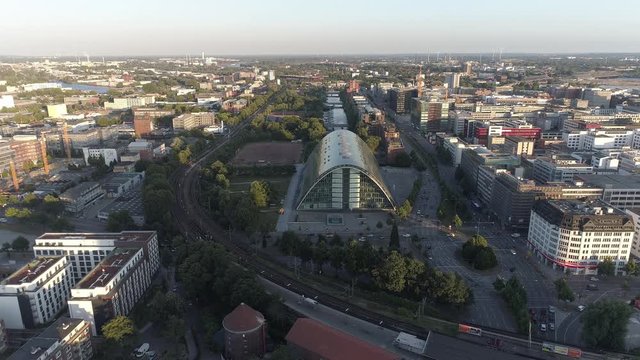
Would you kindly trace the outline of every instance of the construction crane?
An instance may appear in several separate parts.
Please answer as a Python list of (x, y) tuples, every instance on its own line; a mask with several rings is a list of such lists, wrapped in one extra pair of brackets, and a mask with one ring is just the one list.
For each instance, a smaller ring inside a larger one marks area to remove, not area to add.
[(63, 127), (63, 138), (64, 148), (67, 158), (68, 163), (71, 163), (71, 147), (70, 140), (68, 134), (68, 128), (67, 123), (65, 120)]
[(14, 188), (17, 193), (19, 190), (19, 181), (17, 175), (15, 163), (12, 159), (9, 164), (10, 166), (10, 171)]
[(42, 134), (41, 137), (40, 142), (40, 146), (43, 163), (43, 169), (45, 174), (48, 175), (49, 173), (49, 165), (47, 156), (46, 145), (46, 139), (44, 134)]

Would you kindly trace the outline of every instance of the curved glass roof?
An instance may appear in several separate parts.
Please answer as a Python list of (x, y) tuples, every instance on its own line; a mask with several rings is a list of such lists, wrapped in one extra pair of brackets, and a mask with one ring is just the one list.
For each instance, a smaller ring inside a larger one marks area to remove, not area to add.
[(314, 149), (307, 160), (303, 174), (300, 202), (313, 186), (316, 183), (333, 170), (342, 167), (350, 167), (357, 168), (372, 179), (380, 188), (388, 198), (391, 204), (395, 204), (391, 195), (380, 173), (378, 165), (374, 155), (365, 142), (354, 133), (348, 130), (336, 130), (327, 134)]

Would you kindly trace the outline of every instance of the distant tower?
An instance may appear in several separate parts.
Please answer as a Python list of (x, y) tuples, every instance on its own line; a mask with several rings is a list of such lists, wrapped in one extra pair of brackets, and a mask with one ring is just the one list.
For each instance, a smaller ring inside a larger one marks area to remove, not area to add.
[(10, 172), (13, 184), (14, 189), (16, 192), (19, 191), (19, 180), (17, 176), (16, 168), (15, 164), (13, 160), (10, 160), (10, 164), (9, 162), (10, 168)]
[(205, 59), (205, 54), (203, 50), (201, 54), (202, 61), (206, 60)]
[(419, 72), (417, 76), (416, 77), (417, 92), (417, 96), (418, 98), (422, 98), (423, 92), (424, 82), (422, 72), (422, 65), (420, 65), (419, 68)]

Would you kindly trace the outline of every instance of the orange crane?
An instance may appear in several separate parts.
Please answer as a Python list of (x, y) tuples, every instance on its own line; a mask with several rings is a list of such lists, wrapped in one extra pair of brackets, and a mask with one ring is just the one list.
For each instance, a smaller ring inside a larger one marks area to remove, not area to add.
[(64, 148), (69, 164), (71, 161), (71, 147), (70, 140), (68, 134), (67, 124), (65, 120), (63, 127), (63, 138)]
[(48, 175), (49, 173), (49, 165), (47, 156), (46, 145), (46, 139), (44, 134), (42, 134), (40, 139), (41, 153), (43, 161), (43, 169), (45, 174)]
[(15, 164), (13, 160), (11, 160), (9, 164), (10, 166), (10, 171), (14, 188), (16, 192), (19, 191), (19, 181), (17, 175)]

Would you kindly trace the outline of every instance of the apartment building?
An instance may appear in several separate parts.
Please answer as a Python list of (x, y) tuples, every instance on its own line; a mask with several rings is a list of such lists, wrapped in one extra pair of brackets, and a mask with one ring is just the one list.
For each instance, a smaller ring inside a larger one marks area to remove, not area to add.
[(390, 108), (397, 114), (405, 114), (411, 112), (411, 99), (418, 96), (418, 90), (415, 88), (393, 88), (388, 90), (390, 102)]
[(12, 329), (32, 328), (37, 325), (49, 322), (63, 309), (69, 296), (72, 283), (70, 264), (64, 256), (38, 257), (14, 273), (0, 283), (0, 318), (4, 320), (6, 327)]
[(195, 113), (183, 114), (174, 118), (173, 118), (172, 122), (174, 131), (177, 130), (190, 130), (196, 128), (202, 127), (211, 126), (215, 124), (215, 113), (211, 112), (201, 112), (199, 113)]
[(520, 164), (520, 158), (511, 154), (497, 153), (491, 151), (484, 147), (479, 147), (471, 149), (465, 149), (462, 153), (460, 167), (465, 176), (465, 180), (470, 187), (475, 191), (478, 186), (478, 172), (480, 166), (485, 165), (498, 169), (512, 169)]
[(528, 236), (528, 246), (535, 256), (546, 264), (550, 264), (554, 269), (559, 267), (565, 272), (576, 274), (596, 274), (598, 264), (605, 259), (611, 259), (614, 263), (617, 271), (622, 271), (629, 258), (635, 229), (632, 217), (620, 210), (614, 208), (599, 200), (589, 202), (570, 200), (544, 200), (536, 203), (531, 213), (530, 224)]
[(90, 327), (89, 323), (81, 319), (61, 317), (48, 327), (40, 334), (30, 339), (9, 357), (8, 360), (90, 360), (93, 356), (93, 349), (91, 340)]
[(118, 233), (46, 233), (37, 238), (33, 247), (35, 257), (46, 256), (66, 256), (70, 262), (73, 284), (83, 278), (116, 248), (136, 246), (143, 247), (145, 251), (146, 260), (149, 264), (149, 271), (155, 273), (160, 265), (159, 251), (157, 233), (153, 231), (125, 231)]
[(533, 170), (533, 179), (541, 183), (554, 182), (571, 182), (576, 175), (591, 174), (593, 173), (593, 166), (581, 162), (577, 159), (569, 155), (563, 154), (560, 154), (549, 157), (543, 157), (535, 159)]
[(83, 156), (85, 161), (85, 164), (89, 165), (89, 158), (97, 159), (101, 157), (104, 159), (104, 164), (109, 166), (113, 163), (118, 163), (118, 153), (116, 149), (112, 148), (96, 148), (82, 147)]
[(15, 156), (14, 160), (17, 168), (25, 171), (42, 160), (42, 156), (41, 143), (37, 139), (35, 135), (14, 135), (10, 144), (11, 149), (15, 152)]
[(534, 148), (535, 142), (534, 140), (521, 137), (509, 136), (504, 139), (504, 148), (510, 153), (516, 155), (525, 155), (529, 156), (533, 155)]
[(448, 119), (449, 107), (449, 103), (445, 101), (430, 100), (414, 98), (413, 101), (413, 105), (411, 108), (411, 119), (413, 126), (426, 132), (435, 132), (441, 130), (441, 120)]
[(89, 322), (93, 336), (97, 335), (103, 325), (110, 319), (116, 316), (126, 316), (132, 309), (150, 285), (153, 273), (150, 268), (150, 264), (145, 259), (145, 250), (141, 247), (117, 247), (71, 290), (71, 298), (68, 302), (70, 316), (82, 319)]
[(633, 240), (631, 248), (631, 255), (636, 259), (640, 259), (640, 208), (629, 208), (624, 211), (632, 218), (634, 225), (634, 233)]

